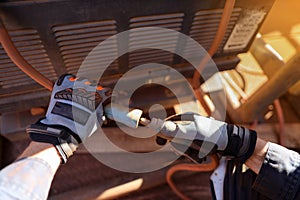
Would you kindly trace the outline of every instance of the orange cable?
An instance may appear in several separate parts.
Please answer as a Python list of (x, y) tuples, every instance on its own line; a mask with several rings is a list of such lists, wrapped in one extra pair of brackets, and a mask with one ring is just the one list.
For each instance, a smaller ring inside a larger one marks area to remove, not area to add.
[(35, 81), (47, 89), (51, 91), (52, 89), (53, 85), (52, 81), (51, 81), (38, 71), (31, 66), (23, 57), (14, 45), (4, 25), (0, 19), (0, 41), (4, 50), (5, 50), (10, 59), (26, 74), (30, 77)]
[[(196, 92), (196, 96), (208, 114), (211, 112), (208, 105), (206, 103), (203, 98), (203, 92), (200, 87), (199, 89), (200, 83), (199, 84), (200, 73), (203, 69), (212, 56), (214, 55), (223, 39), (229, 22), (232, 11), (234, 6), (235, 0), (227, 0), (224, 9), (217, 33), (211, 46), (208, 52), (199, 65), (198, 70), (200, 71), (195, 70), (193, 78), (193, 85)], [(43, 86), (49, 90), (52, 90), (53, 84), (50, 80), (43, 75), (32, 67), (21, 55), (14, 45), (7, 31), (2, 22), (1, 22), (0, 31), (0, 41), (3, 47), (7, 54), (10, 58), (23, 72), (29, 76), (38, 83)], [(172, 176), (175, 172), (180, 171), (186, 170), (191, 171), (197, 171), (206, 172), (214, 170), (218, 164), (218, 160), (216, 156), (211, 156), (213, 162), (209, 164), (194, 165), (196, 164), (182, 164), (176, 165), (170, 168), (167, 173), (166, 177), (168, 183), (173, 190), (177, 195), (183, 199), (190, 199), (187, 197), (178, 190), (172, 180)]]
[(200, 103), (201, 103), (208, 115), (212, 114), (211, 113), (211, 109), (210, 111), (209, 107), (203, 98), (203, 93), (204, 93), (200, 87), (200, 81), (199, 83), (200, 74), (213, 55), (215, 54), (223, 40), (225, 34), (230, 20), (231, 14), (234, 8), (235, 0), (227, 0), (224, 7), (224, 11), (222, 14), (220, 23), (217, 32), (213, 41), (208, 51), (208, 52), (201, 61), (199, 65), (197, 70), (195, 70), (193, 77), (192, 83), (195, 93), (196, 97)]
[(230, 20), (231, 14), (234, 8), (235, 2), (235, 0), (227, 0), (224, 7), (224, 11), (222, 14), (220, 23), (216, 34), (211, 46), (210, 47), (207, 54), (205, 56), (200, 63), (198, 67), (198, 70), (195, 70), (193, 78), (193, 86), (195, 87), (199, 87), (199, 82), (200, 74), (208, 62), (218, 49), (220, 45), (223, 40), (225, 34)]
[[(208, 62), (218, 49), (223, 39), (227, 29), (228, 24), (230, 20), (231, 14), (234, 8), (235, 0), (227, 0), (224, 7), (224, 11), (222, 14), (221, 20), (216, 34), (211, 46), (207, 53), (201, 61), (199, 65), (197, 70), (195, 70), (193, 77), (192, 83), (195, 95), (198, 100), (202, 105), (208, 115), (211, 115), (211, 111), (208, 105), (205, 101), (203, 97), (204, 93), (201, 88), (199, 80), (200, 74)], [(170, 187), (177, 196), (185, 200), (189, 200), (189, 198), (179, 191), (176, 187), (172, 180), (172, 176), (175, 172), (184, 170), (191, 171), (196, 171), (205, 172), (214, 170), (218, 164), (218, 159), (216, 155), (212, 156), (212, 163), (208, 164), (179, 164), (172, 167), (167, 171), (166, 178), (168, 183)]]
[(211, 155), (211, 163), (205, 164), (178, 164), (173, 166), (169, 168), (166, 175), (167, 183), (168, 183), (170, 187), (177, 196), (184, 200), (188, 200), (191, 199), (186, 196), (177, 188), (172, 179), (172, 177), (176, 172), (180, 171), (184, 171), (203, 172), (207, 172), (212, 171), (218, 166), (219, 162), (217, 155)]
[(207, 116), (210, 116), (211, 114), (211, 110), (204, 98), (204, 94), (205, 95), (202, 89), (199, 87), (198, 89), (194, 89), (194, 93), (197, 99), (203, 107), (203, 108), (207, 114)]

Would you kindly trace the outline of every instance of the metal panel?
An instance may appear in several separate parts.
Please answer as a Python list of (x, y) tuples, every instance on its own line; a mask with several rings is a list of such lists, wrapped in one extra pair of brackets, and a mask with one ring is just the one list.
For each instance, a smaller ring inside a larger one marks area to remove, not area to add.
[[(17, 48), (20, 52), (23, 57), (36, 69), (44, 75), (51, 80), (55, 80), (57, 77), (55, 72), (54, 72), (52, 64), (50, 60), (39, 36), (37, 31), (32, 29), (25, 29), (21, 30), (8, 31), (12, 38), (12, 40)], [(0, 44), (0, 88), (6, 89), (7, 88), (12, 88), (27, 85), (34, 84), (35, 82), (18, 68), (10, 59)]]
[[(197, 41), (204, 49), (208, 50), (212, 43), (216, 34), (222, 15), (223, 9), (214, 9), (212, 10), (203, 10), (199, 11), (195, 14), (190, 32), (190, 37)], [(239, 18), (240, 15), (242, 10), (241, 8), (234, 8), (232, 15), (222, 42), (216, 54), (220, 54), (234, 26)], [(190, 45), (188, 41), (184, 50), (184, 55), (188, 55), (195, 50), (190, 47)]]
[[(130, 19), (130, 28), (153, 27), (159, 27), (166, 28), (178, 31), (180, 31), (182, 25), (184, 14), (182, 13), (172, 13), (174, 14), (155, 15), (149, 16), (145, 16), (137, 17)], [(142, 31), (137, 34), (130, 34), (129, 38), (129, 44), (131, 47), (138, 48), (142, 43), (143, 45), (155, 42), (159, 43), (162, 48), (170, 47), (175, 50), (177, 44), (178, 38), (178, 34), (173, 35), (157, 32), (151, 32), (149, 35), (149, 30), (146, 35)], [(142, 49), (137, 51), (129, 53), (129, 67), (133, 67), (145, 63), (162, 63), (170, 65), (174, 64), (173, 63), (173, 56), (170, 52), (159, 51), (151, 49)], [(154, 41), (153, 38), (157, 38)]]
[[(34, 1), (0, 1), (0, 18), (7, 29), (21, 31), (19, 36), (13, 36), (17, 46), (28, 62), (51, 79), (66, 72), (75, 73), (89, 51), (99, 43), (110, 36), (132, 28), (154, 26), (170, 28), (181, 32), (194, 38), (202, 45), (208, 48), (215, 34), (225, 1), (213, 0), (206, 1), (192, 0), (164, 0), (160, 1), (152, 0), (125, 1), (121, 0), (88, 0), (84, 1), (78, 0), (38, 0)], [(146, 51), (142, 50), (118, 57), (113, 49), (122, 45), (134, 45), (138, 46), (137, 39), (147, 40), (150, 36), (144, 35), (140, 38), (130, 35), (128, 43), (117, 41), (115, 45), (102, 52), (103, 57), (110, 59), (113, 55), (117, 58), (106, 72), (104, 78), (114, 83), (126, 72), (128, 68), (143, 63), (155, 62), (162, 63), (186, 72), (190, 77), (193, 73), (193, 68), (184, 60), (167, 52), (159, 51)], [(13, 105), (23, 100), (25, 94), (30, 107), (30, 98), (33, 102), (42, 89), (13, 65), (4, 52), (0, 50), (0, 82), (0, 112), (11, 110), (12, 106), (6, 107), (7, 103)], [(236, 0), (235, 9), (228, 32), (238, 31), (240, 27), (248, 30), (244, 23), (252, 19), (257, 13), (262, 12), (260, 16), (264, 18), (275, 0)], [(238, 48), (234, 48), (224, 51), (219, 51), (215, 57), (222, 61), (217, 67), (221, 70), (235, 67), (237, 53), (247, 51), (252, 41), (252, 36)], [(177, 36), (168, 37), (154, 32), (152, 36), (160, 36), (162, 45), (178, 45)], [(93, 59), (88, 64), (88, 70), (92, 71), (101, 68), (101, 60)], [(262, 22), (256, 20), (251, 29), (254, 36)], [(230, 47), (243, 38), (239, 36), (238, 38), (233, 38), (231, 43), (226, 42)], [(12, 111), (25, 109), (21, 104)], [(194, 51), (187, 47), (185, 54)], [(233, 25), (237, 22), (241, 22), (239, 28)], [(39, 106), (44, 104), (32, 103), (32, 106)], [(21, 33), (25, 30), (33, 31), (31, 33)], [(229, 37), (227, 33), (224, 42)], [(185, 45), (180, 43), (179, 47)]]
[[(67, 70), (70, 73), (76, 74), (78, 69), (86, 57), (91, 51), (94, 48), (103, 41), (109, 37), (114, 35), (117, 33), (116, 28), (116, 24), (115, 20), (107, 20), (103, 21), (99, 21), (80, 23), (55, 26), (52, 28), (61, 53)], [(102, 65), (103, 58), (108, 59), (112, 59), (117, 58), (117, 40), (116, 42), (109, 48), (102, 52), (97, 52), (103, 57), (99, 58), (94, 58), (88, 61), (86, 70), (92, 71), (93, 70), (101, 69)], [(118, 63), (116, 59), (110, 66), (109, 70), (118, 70), (117, 62)]]

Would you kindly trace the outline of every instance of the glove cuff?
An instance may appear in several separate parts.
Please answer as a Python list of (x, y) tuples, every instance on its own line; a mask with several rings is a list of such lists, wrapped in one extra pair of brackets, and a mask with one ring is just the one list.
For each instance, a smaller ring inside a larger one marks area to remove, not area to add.
[(243, 146), (247, 148), (242, 151), (242, 147), (238, 155), (237, 159), (238, 161), (243, 163), (248, 159), (250, 158), (254, 151), (256, 146), (257, 136), (257, 135), (256, 131), (244, 128), (244, 127), (241, 127), (245, 129), (246, 134), (248, 134), (248, 139), (245, 141), (243, 141)]
[(38, 123), (30, 125), (31, 126), (27, 127), (26, 131), (29, 135), (32, 141), (34, 141), (44, 143), (49, 143), (54, 145), (61, 157), (61, 162), (62, 164), (66, 163), (69, 157), (73, 155), (73, 153), (77, 148), (79, 143), (81, 143), (81, 142), (80, 138), (67, 128), (60, 126), (50, 125), (46, 125), (39, 122)]
[(238, 162), (243, 163), (252, 155), (255, 149), (257, 137), (257, 135), (255, 131), (239, 126), (228, 124), (227, 126), (228, 140), (228, 144), (223, 152), (224, 157), (225, 156), (232, 156), (234, 160)]

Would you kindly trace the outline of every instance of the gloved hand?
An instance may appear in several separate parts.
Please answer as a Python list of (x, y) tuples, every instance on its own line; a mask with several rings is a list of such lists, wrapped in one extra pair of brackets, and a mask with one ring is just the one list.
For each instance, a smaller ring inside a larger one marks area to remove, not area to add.
[(52, 93), (49, 106), (45, 118), (41, 119), (35, 124), (30, 125), (27, 129), (31, 139), (38, 142), (51, 143), (56, 147), (62, 158), (62, 163), (65, 163), (77, 148), (79, 143), (80, 143), (93, 133), (102, 125), (103, 109), (103, 103), (111, 96), (111, 91), (91, 83), (87, 79), (79, 78), (78, 79), (73, 75), (67, 74), (62, 76), (55, 82)]
[(211, 118), (204, 117), (194, 113), (187, 113), (185, 114), (172, 116), (164, 121), (159, 119), (152, 118), (152, 119), (148, 127), (158, 132), (160, 137), (171, 141), (172, 144), (177, 150), (182, 152), (195, 159), (195, 151), (198, 155), (198, 160), (203, 158), (208, 155), (214, 153), (219, 153), (223, 156), (228, 156), (240, 162), (244, 163), (252, 154), (255, 148), (257, 136), (255, 131), (239, 126), (225, 123), (225, 122), (218, 121)]

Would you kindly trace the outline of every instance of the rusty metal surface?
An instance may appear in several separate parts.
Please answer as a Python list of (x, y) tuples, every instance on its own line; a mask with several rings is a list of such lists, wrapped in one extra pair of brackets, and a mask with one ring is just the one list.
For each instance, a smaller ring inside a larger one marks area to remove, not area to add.
[[(76, 73), (80, 64), (91, 49), (95, 47), (98, 43), (115, 34), (132, 28), (153, 26), (173, 29), (190, 36), (198, 42), (205, 48), (209, 48), (218, 27), (225, 1), (201, 1), (193, 0), (183, 1), (165, 0), (158, 3), (154, 0), (149, 1), (134, 1), (130, 3), (125, 1), (91, 0), (83, 2), (79, 0), (45, 1), (6, 1), (0, 3), (0, 17), (12, 37), (14, 43), (26, 60), (40, 72), (52, 80), (65, 72)], [(0, 77), (0, 113), (14, 111), (7, 102), (13, 103), (23, 100), (21, 96), (26, 95), (33, 100), (31, 105), (29, 100), (25, 103), (29, 106), (38, 106), (43, 105), (44, 97), (48, 95), (41, 87), (34, 83), (8, 59), (4, 51), (0, 49), (1, 58)], [(183, 59), (171, 54), (144, 50), (133, 52), (115, 59), (107, 71), (105, 77), (114, 81), (133, 66), (143, 63), (156, 61), (174, 67), (180, 70), (185, 69), (185, 75), (190, 76), (194, 69)], [(222, 70), (235, 67), (237, 61), (236, 57), (237, 53), (246, 51), (249, 47), (253, 38), (242, 48), (224, 52), (223, 48), (239, 18), (249, 9), (258, 10), (262, 8), (266, 13), (271, 7), (274, 0), (252, 1), (237, 0), (232, 17), (221, 46), (215, 58), (219, 60), (217, 64), (219, 69)], [(178, 41), (174, 38), (169, 38), (154, 32), (152, 36), (162, 37), (165, 45), (181, 46), (183, 41)], [(90, 65), (90, 69), (104, 67), (95, 59)], [(117, 56), (115, 51), (106, 50), (102, 56), (111, 57)], [(181, 49), (186, 55), (194, 49), (189, 49), (187, 44)], [(141, 39), (147, 43), (147, 36), (143, 35)], [(14, 110), (24, 109), (18, 105)], [(37, 92), (43, 92), (41, 96), (37, 97)], [(123, 45), (116, 41), (116, 46)], [(129, 37), (128, 46), (132, 38)]]

